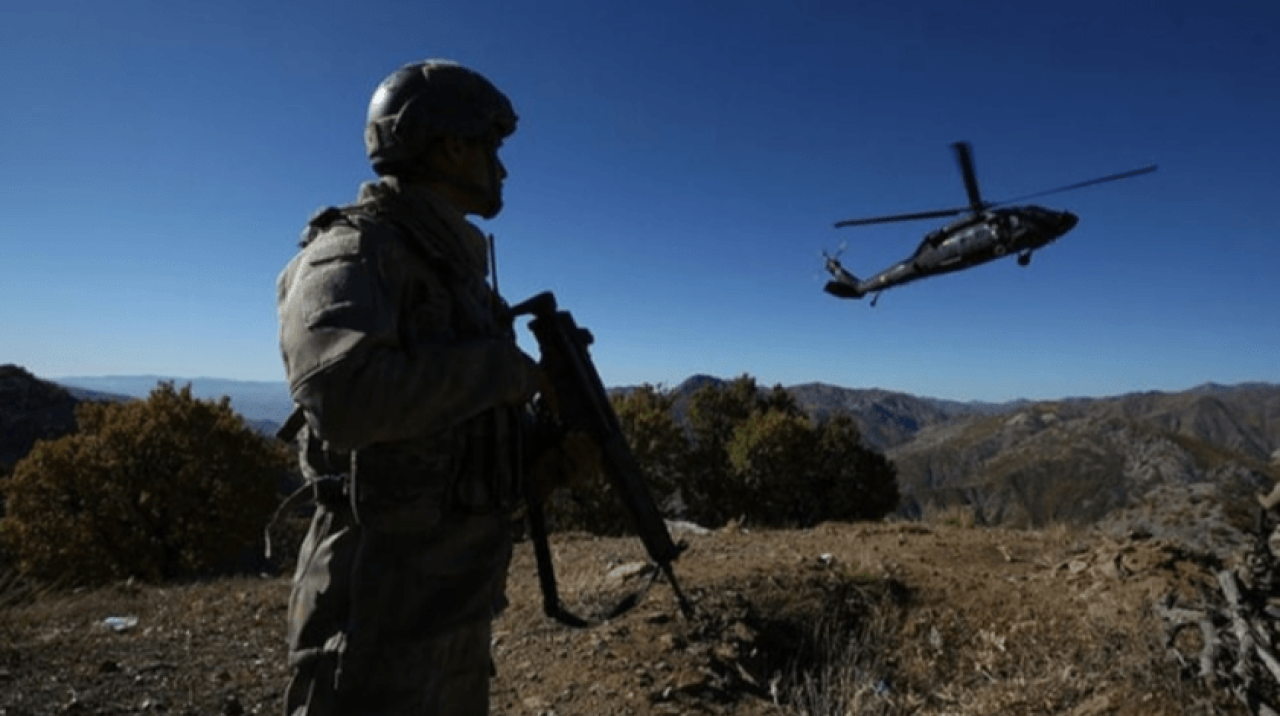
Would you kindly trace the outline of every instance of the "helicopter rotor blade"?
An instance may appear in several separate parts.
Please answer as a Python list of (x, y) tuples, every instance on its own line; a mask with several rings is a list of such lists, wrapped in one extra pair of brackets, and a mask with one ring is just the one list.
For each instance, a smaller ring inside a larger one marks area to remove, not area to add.
[(999, 206), (1019, 202), (1052, 194), (1073, 190), (1093, 185), (1132, 177), (1152, 172), (1157, 169), (1157, 165), (1152, 164), (1147, 166), (1082, 182), (1039, 192), (999, 202)]
[(982, 200), (974, 166), (971, 147), (968, 142), (961, 141), (952, 144), (953, 149), (960, 167), (971, 210), (975, 213), (980, 212), (987, 206)]
[(836, 228), (859, 226), (884, 223), (900, 222), (939, 218), (954, 216), (967, 212), (969, 208), (957, 208), (916, 213), (859, 219), (844, 220), (835, 223)]

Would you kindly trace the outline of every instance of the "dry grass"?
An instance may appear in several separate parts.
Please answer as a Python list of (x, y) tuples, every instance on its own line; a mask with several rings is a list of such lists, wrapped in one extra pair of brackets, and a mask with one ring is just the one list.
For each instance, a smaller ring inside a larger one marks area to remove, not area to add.
[(1100, 623), (1094, 631), (1064, 639), (1060, 628), (1026, 623), (997, 628), (977, 627), (960, 617), (931, 626), (921, 635), (907, 626), (901, 606), (886, 600), (867, 603), (868, 611), (852, 625), (839, 618), (821, 619), (815, 629), (819, 660), (789, 675), (786, 699), (790, 713), (805, 716), (828, 716), (922, 714), (1121, 714), (1218, 714), (1208, 693), (1183, 679), (1164, 645), (1162, 631), (1149, 614), (1142, 618), (1151, 624), (1150, 638), (1135, 644), (1132, 623), (1116, 629)]
[(792, 663), (785, 679), (785, 700), (793, 713), (809, 716), (845, 716), (849, 714), (896, 714), (892, 697), (893, 666), (883, 645), (892, 643), (901, 627), (902, 609), (893, 593), (899, 591), (898, 586), (890, 590), (854, 587), (839, 605), (817, 618), (809, 636), (811, 663)]
[[(954, 596), (907, 595), (905, 588), (889, 588), (894, 579), (860, 583), (813, 622), (806, 660), (798, 659), (783, 681), (787, 713), (805, 716), (932, 714), (1071, 714), (1079, 716), (1240, 713), (1238, 704), (1193, 677), (1170, 649), (1167, 629), (1150, 604), (1135, 600), (1095, 569), (1109, 558), (1088, 550), (1053, 567), (1043, 560), (1053, 554), (1070, 555), (1088, 539), (1082, 532), (1062, 523), (1034, 534), (1036, 548), (1020, 550), (1017, 541), (992, 545), (1006, 562), (1040, 564), (1044, 570), (1025, 580), (1026, 600), (954, 592)], [(955, 509), (935, 514), (938, 535), (955, 539), (967, 512)], [(975, 558), (972, 571), (981, 585), (985, 566)], [(1061, 595), (1044, 604), (1049, 589)], [(849, 565), (865, 574), (857, 559)], [(1075, 563), (1085, 566), (1072, 578)]]

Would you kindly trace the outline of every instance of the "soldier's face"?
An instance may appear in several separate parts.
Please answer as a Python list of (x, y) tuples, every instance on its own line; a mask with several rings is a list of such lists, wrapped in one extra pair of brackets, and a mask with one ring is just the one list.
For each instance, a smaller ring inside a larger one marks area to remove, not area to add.
[(497, 136), (472, 139), (450, 136), (434, 146), (427, 162), (429, 181), (436, 189), (446, 195), (463, 214), (492, 218), (500, 212), (503, 204), (502, 189), (507, 173), (498, 155), (502, 142)]
[(499, 150), (503, 141), (496, 138), (485, 138), (464, 143), (465, 148), (461, 155), (459, 171), (467, 203), (462, 209), (465, 213), (478, 215), (486, 219), (493, 218), (501, 211), (503, 204), (503, 183), (508, 174), (499, 157)]

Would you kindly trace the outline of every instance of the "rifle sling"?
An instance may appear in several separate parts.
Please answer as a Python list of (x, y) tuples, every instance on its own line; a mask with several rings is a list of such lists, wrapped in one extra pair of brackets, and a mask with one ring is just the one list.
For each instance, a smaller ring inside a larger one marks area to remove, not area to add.
[(566, 610), (560, 602), (543, 508), (530, 481), (526, 481), (526, 508), (531, 540), (533, 545), (543, 599), (543, 610), (546, 615), (567, 626), (575, 628), (586, 628), (617, 617), (636, 607), (660, 575), (671, 570), (654, 569), (650, 578), (642, 587), (627, 595), (601, 618), (596, 620), (587, 620)]

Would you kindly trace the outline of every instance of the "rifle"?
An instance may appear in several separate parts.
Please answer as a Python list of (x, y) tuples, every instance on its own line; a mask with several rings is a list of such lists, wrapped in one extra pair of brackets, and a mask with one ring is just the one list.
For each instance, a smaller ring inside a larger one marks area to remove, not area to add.
[[(631, 518), (649, 556), (663, 574), (675, 593), (682, 613), (688, 618), (693, 612), (691, 604), (680, 588), (671, 564), (688, 545), (673, 542), (649, 489), (644, 475), (626, 439), (603, 384), (589, 355), (588, 348), (594, 339), (589, 331), (578, 326), (569, 312), (558, 310), (555, 296), (548, 290), (512, 307), (513, 316), (532, 315), (529, 327), (537, 340), (541, 356), (540, 364), (556, 393), (560, 422), (566, 432), (577, 431), (586, 434), (600, 449), (603, 469)], [(586, 626), (586, 621), (568, 612), (560, 605), (541, 503), (530, 480), (526, 480), (527, 511), (543, 595), (544, 613), (570, 626)], [(609, 615), (609, 619), (634, 606), (643, 590), (620, 604)]]

